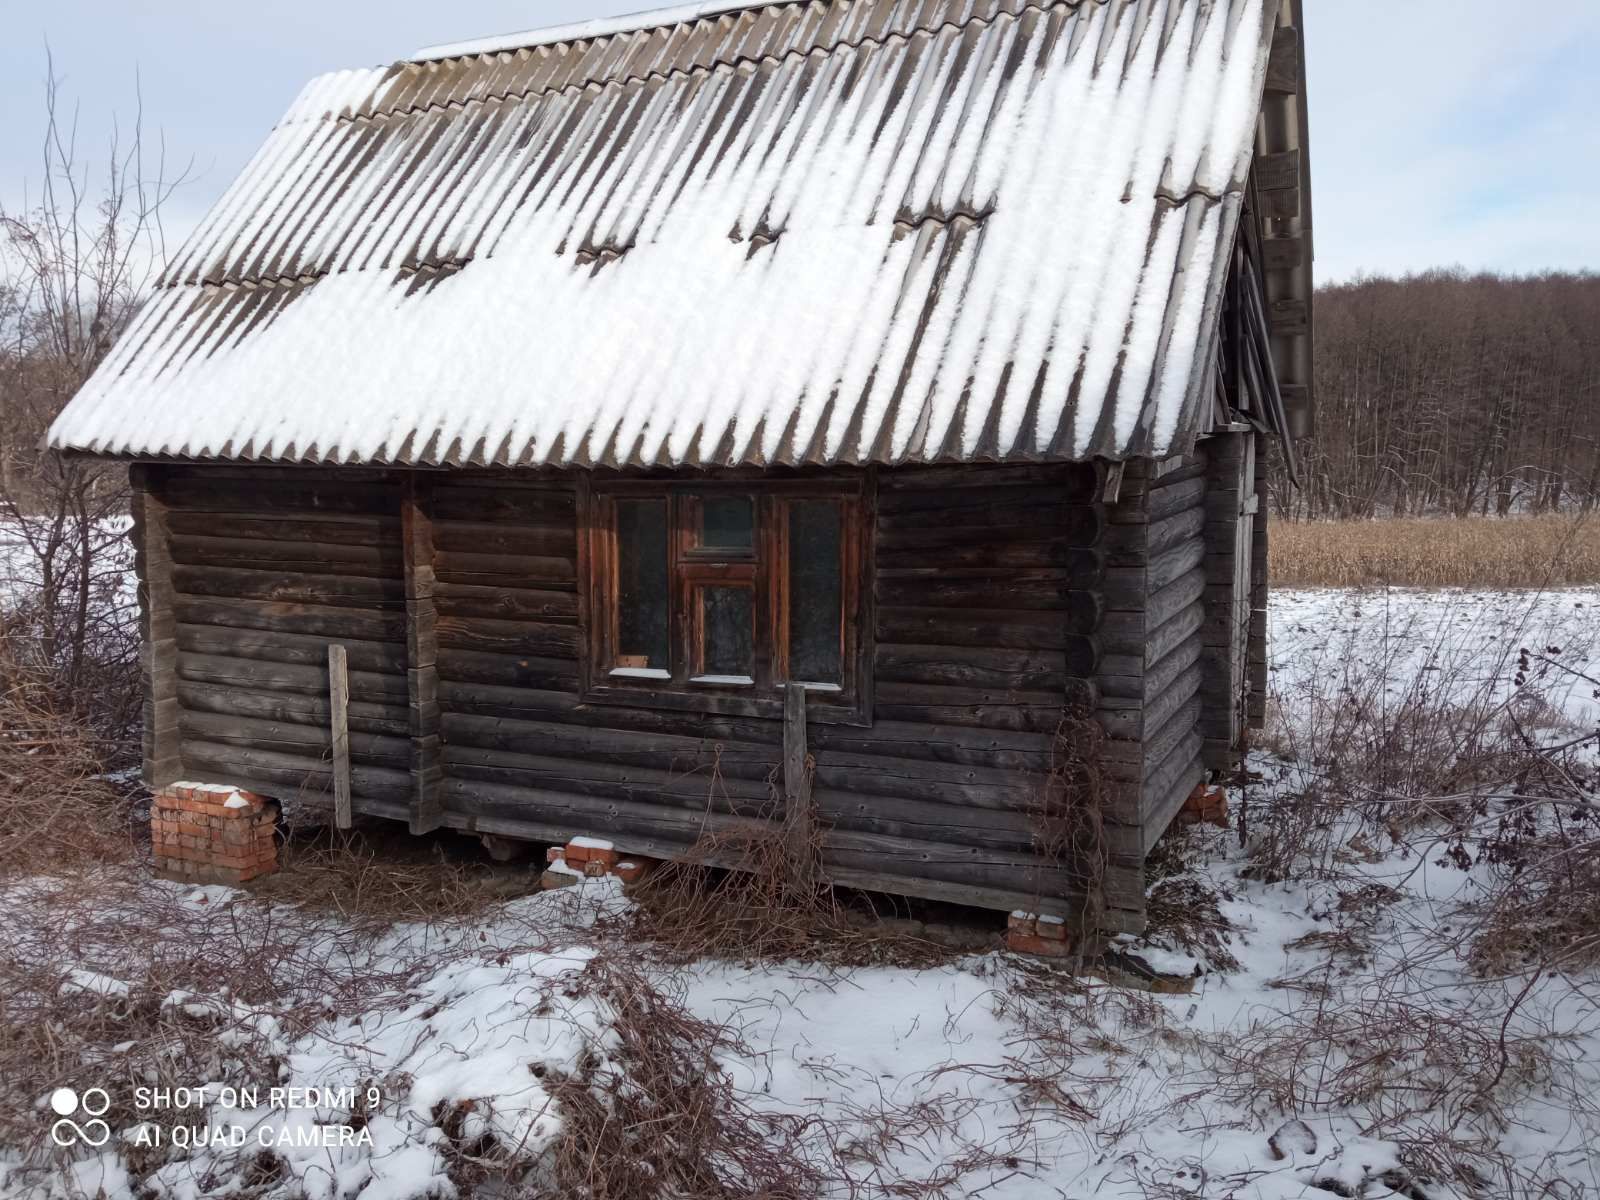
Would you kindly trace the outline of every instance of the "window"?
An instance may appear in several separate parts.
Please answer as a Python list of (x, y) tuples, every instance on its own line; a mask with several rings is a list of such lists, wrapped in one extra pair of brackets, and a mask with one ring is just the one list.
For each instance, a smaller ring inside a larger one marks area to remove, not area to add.
[(818, 719), (861, 723), (867, 710), (863, 605), (866, 546), (863, 492), (861, 486), (799, 482), (725, 483), (686, 485), (615, 481), (592, 486), (587, 506), (590, 649), (586, 667), (585, 700), (750, 715), (781, 716), (784, 685), (793, 680), (806, 685), (809, 712)]

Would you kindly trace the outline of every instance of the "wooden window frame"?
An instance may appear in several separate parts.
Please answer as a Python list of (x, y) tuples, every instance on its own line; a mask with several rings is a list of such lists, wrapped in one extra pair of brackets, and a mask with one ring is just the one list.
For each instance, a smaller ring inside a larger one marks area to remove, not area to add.
[[(841, 681), (838, 688), (807, 688), (807, 717), (816, 721), (865, 726), (870, 724), (872, 640), (871, 532), (873, 509), (870, 479), (835, 480), (701, 479), (691, 480), (628, 479), (588, 480), (580, 493), (585, 627), (581, 688), (584, 703), (782, 719), (787, 668), (789, 612), (788, 503), (797, 500), (831, 500), (841, 505)], [(614, 675), (618, 634), (616, 501), (659, 497), (667, 501), (669, 677), (658, 679)], [(752, 682), (735, 684), (703, 678), (703, 633), (696, 625), (698, 588), (721, 585), (749, 587), (754, 612)], [(751, 495), (755, 534), (750, 552), (699, 547), (698, 501), (713, 493)]]

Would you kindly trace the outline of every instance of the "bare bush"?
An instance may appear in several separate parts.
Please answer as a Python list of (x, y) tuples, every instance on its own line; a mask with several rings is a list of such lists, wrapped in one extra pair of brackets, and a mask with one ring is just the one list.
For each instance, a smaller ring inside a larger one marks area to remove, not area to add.
[(125, 542), (127, 495), (123, 468), (49, 453), (39, 446), (49, 424), (98, 366), (133, 313), (164, 258), (159, 209), (181, 179), (169, 179), (159, 155), (150, 162), (138, 119), (127, 142), (113, 138), (100, 184), (94, 186), (77, 147), (75, 125), (63, 119), (53, 72), (47, 80), (39, 194), (17, 211), (0, 210), (0, 636), (8, 645), (7, 661), (43, 676), (54, 693), (53, 707), (72, 712), (101, 739), (108, 760), (128, 754), (139, 709), (137, 640)]

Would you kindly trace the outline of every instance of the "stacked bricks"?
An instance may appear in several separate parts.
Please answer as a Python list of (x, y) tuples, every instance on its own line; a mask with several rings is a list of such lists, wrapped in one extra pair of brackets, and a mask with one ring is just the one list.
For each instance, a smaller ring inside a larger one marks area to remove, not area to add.
[(552, 846), (547, 852), (547, 869), (541, 879), (541, 887), (548, 890), (580, 883), (583, 879), (614, 876), (626, 884), (634, 883), (643, 878), (655, 865), (654, 860), (636, 858), (622, 859), (611, 842), (587, 837), (575, 837), (564, 846)]
[(1178, 820), (1181, 825), (1211, 824), (1224, 829), (1228, 827), (1228, 806), (1226, 792), (1220, 787), (1207, 787), (1203, 784), (1196, 787), (1179, 811)]
[(1006, 938), (1007, 949), (1015, 952), (1054, 958), (1067, 958), (1072, 950), (1065, 923), (1061, 917), (1016, 911), (1009, 914)]
[(201, 883), (239, 884), (277, 870), (275, 835), (277, 805), (261, 796), (226, 785), (176, 782), (156, 794), (152, 809), (152, 847), (158, 874), (169, 879)]

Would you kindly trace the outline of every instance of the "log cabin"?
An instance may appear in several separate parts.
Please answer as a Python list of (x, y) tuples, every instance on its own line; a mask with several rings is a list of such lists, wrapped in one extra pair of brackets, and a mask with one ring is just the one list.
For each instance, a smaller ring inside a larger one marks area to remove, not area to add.
[[(781, 0), (709, 4), (431, 48), (385, 68), (334, 73), (311, 82), (165, 270), (103, 364), (48, 432), (54, 450), (129, 463), (143, 623), (146, 781), (203, 780), (314, 803), (342, 790), (356, 815), (537, 843), (590, 833), (638, 855), (682, 856), (710, 835), (808, 823), (834, 885), (1143, 928), (1146, 856), (1198, 784), (1233, 770), (1264, 702), (1265, 456), (1293, 457), (1311, 422), (1311, 210), (1300, 0)], [(1042, 828), (1059, 819), (1099, 829), (1090, 852), (1052, 850)]]

